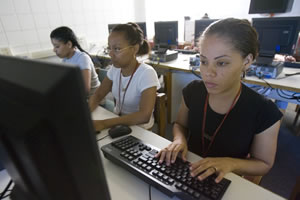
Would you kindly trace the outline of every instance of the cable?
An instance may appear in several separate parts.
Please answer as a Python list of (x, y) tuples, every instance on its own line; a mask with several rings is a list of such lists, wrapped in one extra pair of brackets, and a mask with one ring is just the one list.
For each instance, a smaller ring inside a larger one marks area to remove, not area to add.
[(195, 71), (194, 67), (192, 67), (192, 73), (199, 78), (202, 79), (201, 75), (196, 73), (196, 69)]
[[(12, 194), (10, 193), (6, 194), (5, 197), (4, 195), (2, 199), (4, 199), (10, 196)], [(13, 190), (7, 190), (7, 192), (11, 192)]]
[(149, 183), (149, 200), (151, 200), (151, 185)]
[(9, 188), (13, 182), (11, 179), (3, 191), (0, 196), (0, 199), (2, 199), (6, 197), (8, 196), (5, 196), (6, 192), (9, 191)]
[(160, 58), (158, 56), (157, 59), (157, 63), (156, 65), (154, 60), (153, 59), (154, 68), (160, 67), (159, 66), (160, 62)]
[(300, 75), (300, 72), (296, 72), (298, 73), (286, 74), (284, 75), (287, 77), (296, 75)]
[[(263, 95), (264, 95), (268, 92), (267, 91), (270, 89), (268, 87), (264, 87), (264, 91), (260, 94)], [(271, 88), (270, 88), (271, 91), (273, 89)]]
[[(259, 76), (255, 75), (259, 78), (265, 82), (271, 89), (272, 90), (270, 91), (275, 90), (279, 97), (284, 98), (282, 99), (295, 100), (298, 102), (300, 102), (300, 93), (296, 93), (290, 94), (285, 93), (285, 90), (277, 89), (273, 88), (263, 77), (264, 76)], [(287, 77), (295, 75), (299, 75), (300, 73), (300, 72), (296, 72), (298, 73), (288, 74), (286, 74), (286, 77), (278, 78), (276, 80), (282, 79)], [(268, 91), (268, 88), (262, 92), (259, 92), (259, 93), (263, 95), (264, 94)], [(258, 90), (257, 90), (253, 87), (250, 88), (254, 89), (258, 92)], [(261, 87), (260, 89), (262, 89)]]
[[(283, 91), (285, 90), (277, 89), (276, 90), (276, 91), (279, 97), (284, 98), (282, 99), (296, 100), (298, 102), (300, 102), (300, 94), (299, 93), (287, 94)], [(299, 96), (295, 96), (298, 95), (299, 95)]]
[(99, 139), (97, 139), (97, 142), (104, 139), (110, 135), (108, 133), (107, 135)]
[(261, 80), (262, 80), (272, 89), (274, 89), (262, 76)]
[(298, 73), (287, 74), (286, 73), (284, 77), (276, 78), (278, 80), (287, 78), (291, 76), (300, 75), (300, 72), (296, 72)]

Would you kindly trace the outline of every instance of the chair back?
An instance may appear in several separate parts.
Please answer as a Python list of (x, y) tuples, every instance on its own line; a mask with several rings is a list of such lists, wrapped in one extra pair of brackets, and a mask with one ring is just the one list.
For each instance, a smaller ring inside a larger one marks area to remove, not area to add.
[(157, 93), (156, 98), (154, 113), (155, 123), (156, 121), (157, 125), (158, 135), (165, 137), (166, 121), (166, 97), (165, 93)]
[(109, 70), (106, 69), (100, 68), (97, 70), (98, 76), (98, 78), (100, 82), (102, 82), (106, 76), (107, 75), (107, 71)]
[(290, 196), (289, 200), (300, 200), (300, 177), (298, 177), (295, 185)]

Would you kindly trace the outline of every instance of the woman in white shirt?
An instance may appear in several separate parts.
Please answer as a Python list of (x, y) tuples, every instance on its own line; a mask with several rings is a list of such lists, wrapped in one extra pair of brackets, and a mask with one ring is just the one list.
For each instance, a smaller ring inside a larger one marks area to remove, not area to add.
[(50, 37), (54, 48), (53, 50), (57, 56), (63, 59), (63, 62), (73, 64), (79, 66), (82, 72), (84, 82), (87, 94), (88, 97), (94, 94), (95, 90), (99, 87), (100, 83), (98, 76), (95, 70), (94, 65), (88, 53), (82, 49), (80, 45), (75, 34), (69, 27), (63, 26), (55, 29), (51, 32)]
[(136, 56), (144, 55), (149, 53), (150, 49), (149, 43), (144, 38), (143, 32), (137, 24), (131, 23), (116, 25), (108, 37), (108, 49), (110, 57), (111, 57), (112, 65), (107, 73), (107, 77), (102, 81), (101, 85), (90, 99), (89, 103), (91, 111), (95, 109), (104, 97), (111, 91), (116, 101), (114, 112), (120, 116), (120, 117), (105, 120), (94, 120), (95, 130), (100, 130), (112, 127), (119, 124), (128, 125), (136, 125), (138, 124), (147, 129), (150, 129), (154, 123), (153, 112), (156, 96), (156, 92), (160, 87), (159, 81), (155, 70), (147, 64), (138, 62)]

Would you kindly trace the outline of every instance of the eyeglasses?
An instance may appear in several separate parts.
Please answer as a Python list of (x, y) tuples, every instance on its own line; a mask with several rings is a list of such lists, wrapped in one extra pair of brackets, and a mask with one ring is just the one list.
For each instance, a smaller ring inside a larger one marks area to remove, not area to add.
[(106, 47), (106, 50), (108, 54), (111, 52), (113, 52), (115, 54), (120, 54), (122, 51), (132, 47), (134, 46), (129, 46), (122, 48), (120, 48), (116, 47), (111, 49), (108, 45), (108, 47)]

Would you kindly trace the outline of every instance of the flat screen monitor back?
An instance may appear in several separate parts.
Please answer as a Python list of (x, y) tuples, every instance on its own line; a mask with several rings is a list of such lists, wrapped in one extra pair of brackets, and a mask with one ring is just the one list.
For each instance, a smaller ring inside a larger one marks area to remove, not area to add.
[(0, 108), (1, 112), (0, 119), (0, 156), (6, 169), (11, 177), (15, 185), (10, 198), (15, 200), (64, 200), (62, 199), (83, 200), (110, 199), (108, 188), (105, 176), (87, 103), (81, 71), (78, 67), (28, 60), (12, 57), (0, 56)]
[(284, 13), (289, 11), (292, 9), (293, 3), (294, 0), (251, 0), (250, 3), (249, 10), (249, 14), (262, 13)]
[(178, 22), (176, 21), (165, 21), (163, 22), (155, 22), (155, 45), (167, 45), (169, 46), (174, 45), (178, 45)]
[[(145, 39), (147, 39), (146, 23), (147, 22), (136, 22), (137, 26), (138, 24), (139, 26), (143, 32), (144, 34)], [(119, 24), (108, 24), (108, 29), (110, 34), (112, 30), (112, 29)]]

